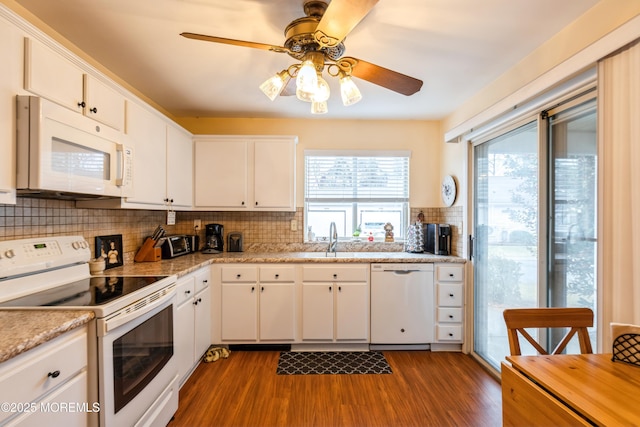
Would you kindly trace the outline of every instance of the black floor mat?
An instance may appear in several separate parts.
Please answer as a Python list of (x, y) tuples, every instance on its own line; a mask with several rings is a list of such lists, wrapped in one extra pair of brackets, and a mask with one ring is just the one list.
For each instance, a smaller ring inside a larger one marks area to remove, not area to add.
[(302, 375), (325, 374), (391, 374), (392, 370), (382, 352), (371, 351), (369, 352), (281, 352), (276, 373), (279, 375)]

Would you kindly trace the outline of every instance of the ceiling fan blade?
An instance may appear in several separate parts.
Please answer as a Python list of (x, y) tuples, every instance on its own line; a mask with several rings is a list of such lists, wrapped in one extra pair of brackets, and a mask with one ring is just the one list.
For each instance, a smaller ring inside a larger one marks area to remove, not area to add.
[(323, 47), (332, 47), (338, 45), (369, 12), (376, 5), (379, 0), (332, 0), (328, 6), (316, 28), (314, 37), (319, 44)]
[(348, 57), (343, 57), (337, 62), (345, 61), (353, 67), (351, 73), (352, 76), (362, 79), (404, 95), (409, 96), (419, 91), (424, 83), (420, 80), (359, 59)]
[(290, 78), (287, 82), (285, 86), (280, 94), (280, 96), (291, 96), (296, 95), (296, 85), (295, 78)]
[(272, 45), (254, 42), (232, 39), (186, 32), (184, 32), (179, 35), (187, 38), (211, 42), (233, 45), (253, 48), (272, 51), (280, 53), (287, 53), (290, 51), (285, 47)]

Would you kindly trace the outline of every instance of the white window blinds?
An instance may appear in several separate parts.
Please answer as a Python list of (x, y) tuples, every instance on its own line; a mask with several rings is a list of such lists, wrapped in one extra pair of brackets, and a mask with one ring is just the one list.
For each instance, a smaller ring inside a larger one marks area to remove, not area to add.
[(409, 202), (409, 152), (357, 152), (346, 155), (335, 155), (335, 152), (323, 153), (314, 151), (305, 153), (305, 202)]

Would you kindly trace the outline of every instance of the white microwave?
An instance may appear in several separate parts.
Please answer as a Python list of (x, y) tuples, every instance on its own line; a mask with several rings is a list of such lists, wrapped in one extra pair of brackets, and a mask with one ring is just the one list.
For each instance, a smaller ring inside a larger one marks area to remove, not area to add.
[(129, 197), (133, 195), (133, 149), (118, 142), (122, 137), (122, 133), (103, 125), (74, 111), (39, 97), (18, 95), (17, 100), (17, 194), (52, 197), (65, 197), (77, 199), (103, 197)]

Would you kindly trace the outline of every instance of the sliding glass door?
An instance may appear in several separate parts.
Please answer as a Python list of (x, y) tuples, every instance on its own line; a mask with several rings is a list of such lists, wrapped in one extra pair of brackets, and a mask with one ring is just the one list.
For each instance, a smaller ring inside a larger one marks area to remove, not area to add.
[(538, 238), (537, 225), (538, 187), (538, 141), (537, 122), (533, 121), (503, 134), (475, 147), (475, 178), (474, 291), (475, 307), (474, 332), (475, 352), (493, 366), (497, 368), (508, 352), (508, 343), (502, 312), (505, 307), (535, 307), (538, 303)]
[[(578, 306), (596, 309), (596, 266), (597, 160), (595, 100), (592, 95), (541, 113), (540, 117), (505, 129), (478, 142), (474, 147), (474, 258), (474, 352), (496, 369), (509, 353), (508, 341), (502, 313), (506, 307), (548, 307)], [(547, 331), (537, 331), (550, 349), (558, 337), (546, 336)], [(535, 349), (524, 346), (522, 354), (535, 354)], [(590, 335), (595, 348), (595, 327)]]

